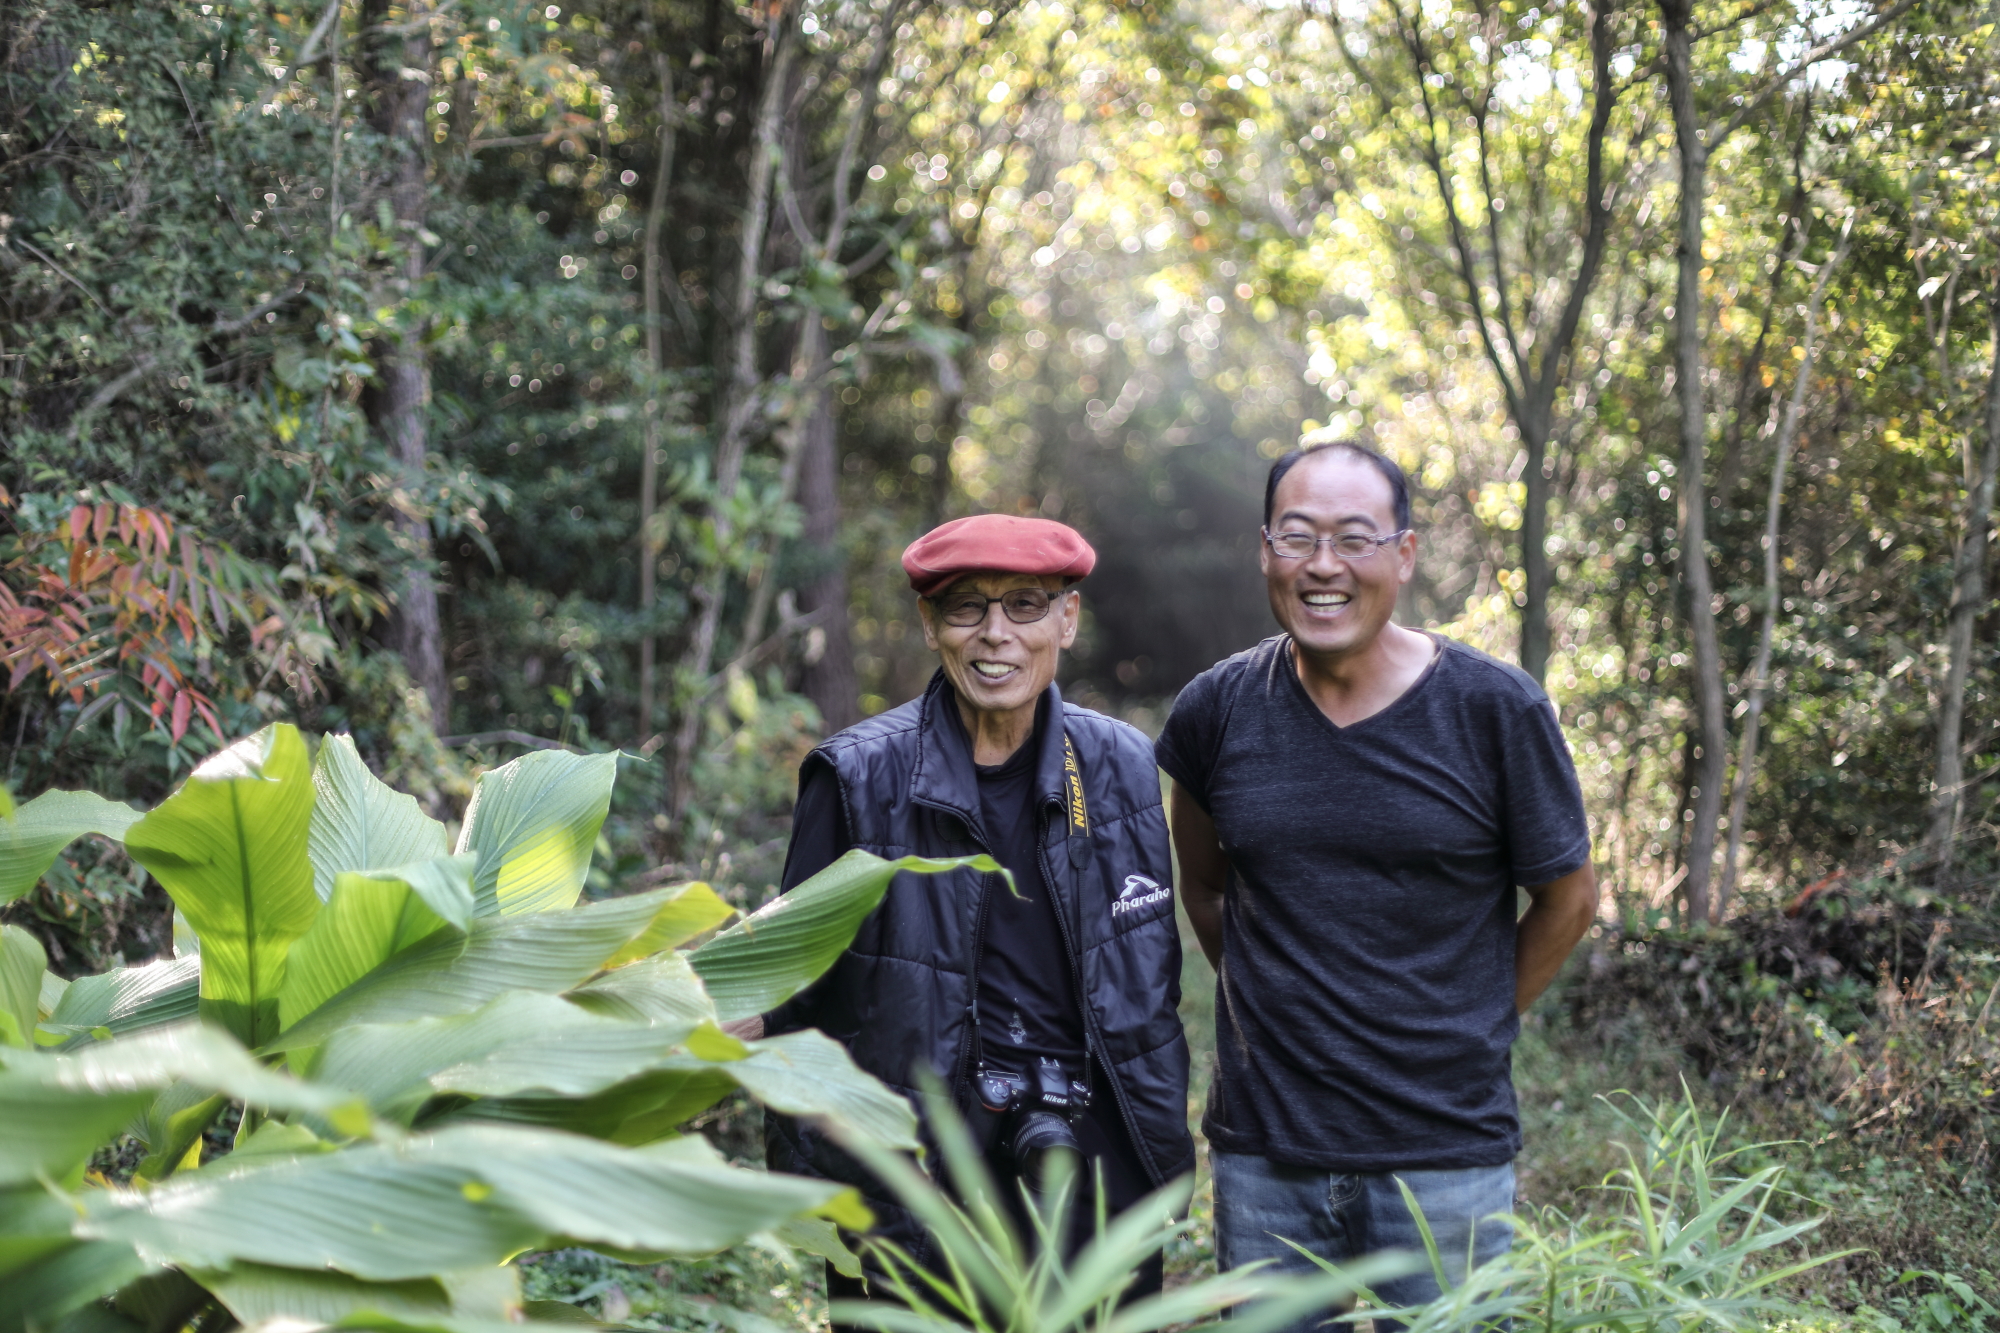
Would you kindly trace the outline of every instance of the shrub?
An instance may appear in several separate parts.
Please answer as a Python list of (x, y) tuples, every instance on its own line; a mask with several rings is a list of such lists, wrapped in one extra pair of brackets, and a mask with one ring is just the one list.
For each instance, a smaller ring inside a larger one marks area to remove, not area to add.
[[(74, 836), (115, 838), (164, 885), (176, 905), (176, 957), (66, 983), (45, 972), (40, 944), (18, 928), (0, 928), (0, 1316), (0, 1330), (177, 1328), (218, 1306), (243, 1323), (283, 1316), (329, 1321), (520, 1317), (511, 1257), (529, 1249), (576, 1245), (625, 1258), (707, 1253), (760, 1233), (846, 1260), (832, 1222), (863, 1229), (869, 1219), (852, 1192), (824, 1182), (736, 1169), (678, 1126), (737, 1088), (786, 1113), (822, 1117), (859, 1142), (915, 1148), (912, 1111), (817, 1032), (741, 1043), (719, 1024), (762, 1012), (811, 981), (837, 956), (898, 871), (947, 865), (850, 855), (767, 909), (689, 950), (732, 911), (703, 883), (578, 904), (618, 757), (538, 752), (481, 777), (454, 852), (443, 826), (370, 774), (346, 737), (325, 737), (313, 759), (295, 728), (277, 724), (215, 755), (146, 816), (86, 793), (46, 792), (0, 822), (0, 902), (26, 891)], [(87, 1168), (129, 1126), (145, 1153), (125, 1183)], [(241, 1108), (230, 1152), (205, 1162), (204, 1133)]]

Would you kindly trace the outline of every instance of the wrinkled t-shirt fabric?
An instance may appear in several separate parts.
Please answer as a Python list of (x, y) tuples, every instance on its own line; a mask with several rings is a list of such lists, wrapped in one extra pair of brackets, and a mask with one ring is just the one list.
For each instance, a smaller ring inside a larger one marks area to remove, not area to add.
[[(976, 1007), (982, 1058), (990, 1066), (1028, 1075), (1042, 1058), (1057, 1060), (1075, 1078), (1085, 1077), (1085, 1037), (1072, 969), (1040, 862), (1039, 834), (1042, 812), (1035, 791), (1035, 769), (1047, 707), (1041, 709), (1031, 736), (1004, 763), (988, 766), (975, 764), (985, 845), (1000, 864), (1012, 873), (1016, 893), (1010, 894), (997, 879), (988, 891), (978, 970)], [(948, 725), (963, 727), (954, 708)]]
[(1198, 676), (1178, 697), (1155, 750), (1160, 766), (1212, 816), (1231, 869), (1224, 900), (1224, 948), (1217, 992), (1217, 1070), (1202, 1128), (1214, 1148), (1330, 1171), (1365, 1172), (1493, 1166), (1510, 1161), (1521, 1145), (1509, 1054), (1519, 1026), (1514, 1008), (1516, 886), (1547, 883), (1583, 866), (1590, 850), (1579, 784), (1550, 700), (1526, 673), (1447, 639), (1421, 679), (1386, 709), (1345, 728), (1330, 722), (1296, 677), (1289, 636), (1278, 635)]

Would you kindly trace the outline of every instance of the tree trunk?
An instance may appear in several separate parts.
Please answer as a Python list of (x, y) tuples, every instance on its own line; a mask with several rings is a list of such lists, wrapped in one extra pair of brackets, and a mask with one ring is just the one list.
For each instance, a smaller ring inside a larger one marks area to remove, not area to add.
[(700, 736), (700, 695), (713, 663), (730, 568), (726, 555), (734, 537), (731, 507), (755, 422), (760, 413), (761, 385), (757, 352), (756, 312), (763, 281), (763, 261), (770, 211), (772, 181), (790, 68), (796, 53), (796, 6), (785, 2), (770, 13), (770, 59), (762, 73), (762, 87), (748, 161), (747, 198), (739, 241), (739, 262), (729, 319), (730, 337), (726, 386), (720, 404), (715, 461), (715, 501), (708, 514), (718, 555), (715, 565), (701, 576), (694, 591), (697, 618), (684, 662), (689, 697), (683, 701), (675, 732), (670, 778), (669, 816), (676, 824), (688, 806), (693, 758)]
[[(660, 144), (644, 233), (642, 260), (648, 373), (658, 378), (665, 369), (660, 297), (662, 286), (660, 234), (667, 206), (675, 152), (674, 89), (671, 62), (663, 52), (655, 55), (659, 81)], [(657, 599), (656, 568), (663, 546), (655, 530), (659, 456), (661, 445), (659, 387), (657, 381), (644, 406), (644, 453), (642, 461), (638, 533), (639, 551), (638, 609), (643, 627), (655, 612)], [(637, 736), (642, 745), (652, 741), (656, 699), (656, 640), (648, 625), (642, 628), (639, 649)]]
[(1659, 0), (1664, 30), (1665, 68), (1681, 166), (1675, 324), (1676, 389), (1680, 410), (1681, 457), (1679, 482), (1680, 576), (1687, 595), (1691, 635), (1697, 724), (1693, 800), (1694, 819), (1688, 835), (1684, 889), (1690, 923), (1711, 917), (1710, 888), (1726, 759), (1726, 718), (1711, 569), (1706, 548), (1706, 425), (1701, 317), (1703, 214), (1708, 149), (1697, 122), (1691, 71), (1691, 0)]
[[(362, 11), (374, 127), (390, 144), (388, 193), (401, 252), (395, 293), (407, 300), (422, 281), (426, 259), (421, 234), (426, 223), (428, 191), (428, 131), (425, 116), (432, 64), (432, 41), (426, 25), (393, 21), (388, 0), (368, 0)], [(392, 637), (412, 680), (427, 700), (434, 729), (448, 730), (450, 697), (428, 514), (403, 512), (396, 516), (411, 558), (392, 621)], [(378, 360), (379, 390), (371, 399), (373, 421), (403, 469), (407, 487), (419, 486), (426, 469), (429, 368), (422, 327), (403, 319), (386, 337)]]
[(1520, 653), (1521, 667), (1538, 683), (1544, 682), (1551, 650), (1551, 637), (1548, 606), (1554, 578), (1547, 551), (1550, 481), (1544, 470), (1547, 458), (1548, 420), (1528, 418), (1539, 414), (1524, 414), (1521, 426), (1526, 452), (1521, 548), (1524, 579)]
[(1988, 534), (2000, 464), (2000, 300), (1989, 300), (1989, 331), (1993, 346), (1986, 406), (1986, 440), (1978, 471), (1969, 489), (1955, 573), (1947, 637), (1949, 667), (1939, 708), (1931, 820), (1926, 839), (1943, 867), (1951, 863), (1964, 794), (1962, 739), (1965, 692), (1972, 662), (1974, 625), (1986, 601), (1985, 570), (1988, 554)]
[[(1852, 226), (1851, 214), (1837, 249), (1821, 267), (1808, 299), (1802, 342), (1803, 357), (1776, 437), (1764, 539), (1765, 604), (1758, 649), (1747, 697), (1730, 810), (1728, 839), (1721, 880), (1715, 896), (1715, 918), (1721, 920), (1735, 888), (1749, 791), (1754, 775), (1763, 707), (1767, 695), (1776, 619), (1781, 611), (1779, 533), (1789, 460), (1796, 440), (1799, 416), (1815, 362), (1818, 311), (1827, 285), (1845, 253)], [(1802, 249), (1807, 217), (1802, 207), (1797, 214)], [(1771, 304), (1776, 305), (1777, 288), (1774, 284)]]
[(830, 390), (822, 388), (814, 395), (810, 414), (804, 423), (798, 496), (804, 513), (801, 539), (821, 572), (799, 590), (801, 611), (818, 615), (809, 640), (803, 675), (803, 689), (820, 713), (827, 735), (860, 721), (858, 679), (854, 666), (849, 626), (849, 586), (844, 561), (836, 543), (840, 519), (838, 443)]

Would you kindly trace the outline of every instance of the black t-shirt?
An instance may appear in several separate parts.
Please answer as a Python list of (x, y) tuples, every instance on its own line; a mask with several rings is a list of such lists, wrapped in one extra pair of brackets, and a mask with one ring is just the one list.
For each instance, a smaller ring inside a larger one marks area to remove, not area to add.
[(1181, 692), (1157, 745), (1159, 765), (1212, 815), (1232, 871), (1224, 899), (1224, 950), (1217, 995), (1218, 1065), (1203, 1130), (1214, 1148), (1338, 1172), (1441, 1169), (1505, 1164), (1520, 1147), (1508, 1056), (1514, 1036), (1516, 886), (1549, 883), (1586, 863), (1590, 846), (1578, 782), (1551, 703), (1525, 673), (1449, 640), (1418, 682), (1383, 711), (1343, 729), (1325, 718), (1298, 680), (1287, 635), (1216, 665)]
[[(1083, 1072), (1086, 1043), (1068, 955), (1040, 865), (1038, 830), (1042, 815), (1035, 793), (1035, 772), (1044, 720), (1039, 714), (1034, 732), (1009, 759), (996, 766), (976, 765), (982, 829), (989, 851), (1014, 877), (1015, 894), (996, 882), (989, 890), (978, 977), (977, 1010), (983, 1059), (987, 1064), (1019, 1073), (1031, 1072), (1040, 1058), (1058, 1059), (1074, 1078)], [(963, 725), (952, 708), (950, 725)]]

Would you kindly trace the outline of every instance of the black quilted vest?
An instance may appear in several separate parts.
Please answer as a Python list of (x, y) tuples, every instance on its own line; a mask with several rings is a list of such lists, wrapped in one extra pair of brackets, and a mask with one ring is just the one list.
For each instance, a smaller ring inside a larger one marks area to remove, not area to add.
[[(1052, 684), (1041, 738), (1036, 787), (1042, 809), (1041, 868), (1069, 948), (1091, 1052), (1108, 1078), (1128, 1132), (1156, 1185), (1194, 1170), (1194, 1148), (1186, 1125), (1189, 1055), (1178, 1012), (1181, 953), (1174, 911), (1168, 836), (1151, 742), (1133, 727), (1063, 701)], [(844, 1044), (860, 1067), (915, 1100), (915, 1071), (926, 1066), (949, 1082), (961, 1106), (968, 1106), (979, 940), (986, 893), (1006, 891), (999, 876), (966, 870), (935, 875), (899, 874), (846, 952), (815, 985), (767, 1017), (768, 1032), (818, 1027)], [(962, 731), (943, 723), (939, 710), (955, 703), (941, 671), (920, 698), (829, 737), (805, 761), (830, 765), (838, 777), (851, 844), (886, 858), (980, 853), (977, 779)], [(810, 1125), (769, 1114), (766, 1153), (770, 1168), (840, 1180), (861, 1187), (887, 1233), (906, 1243), (922, 1240), (864, 1171)], [(1065, 734), (1075, 750), (1087, 829), (1075, 827), (1065, 781)]]

